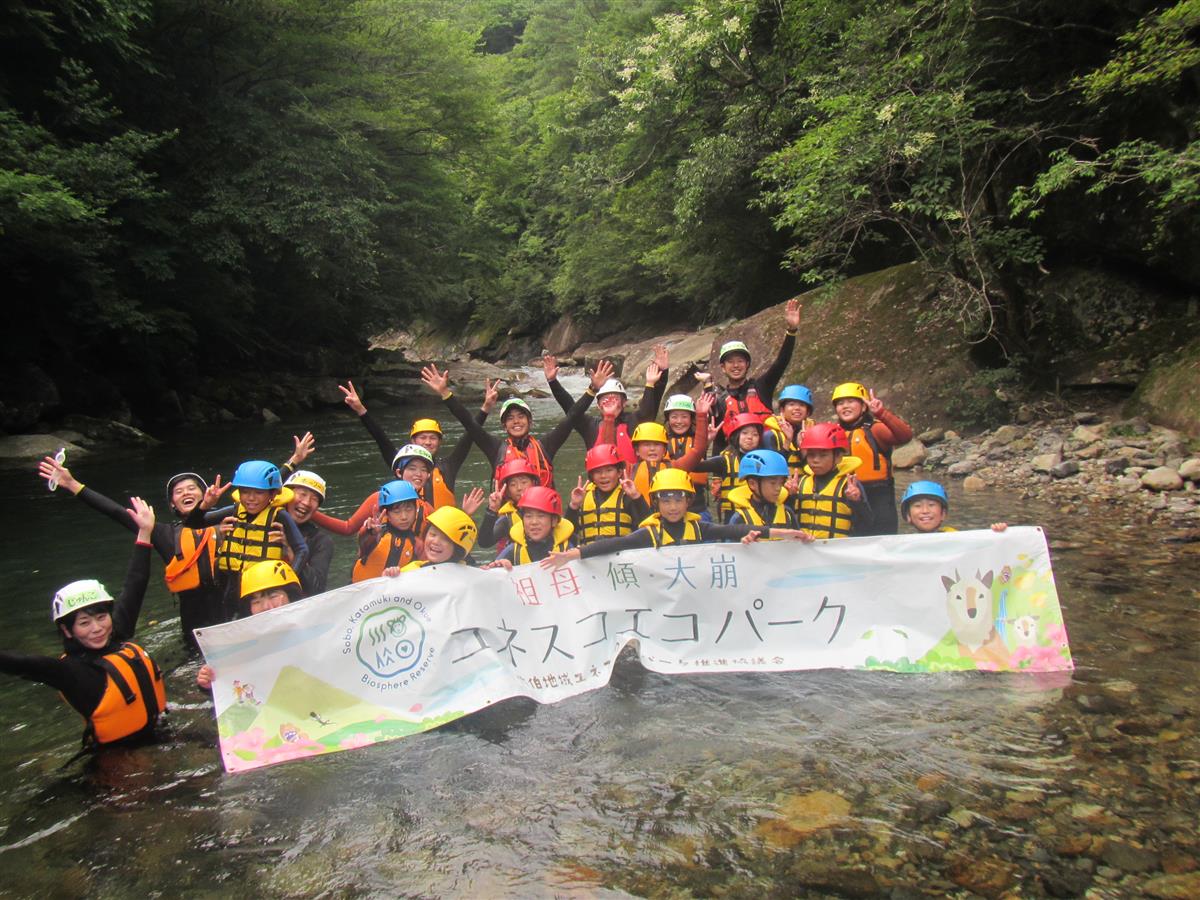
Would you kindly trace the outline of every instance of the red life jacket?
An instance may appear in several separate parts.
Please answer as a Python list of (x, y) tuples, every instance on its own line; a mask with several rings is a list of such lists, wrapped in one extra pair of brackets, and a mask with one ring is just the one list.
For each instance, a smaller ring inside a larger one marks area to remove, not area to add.
[(537, 473), (543, 486), (553, 486), (553, 466), (548, 456), (537, 438), (530, 436), (525, 452), (516, 447), (511, 437), (506, 437), (494, 466), (494, 479), (499, 483), (499, 471), (501, 466), (513, 459), (524, 458)]
[[(633, 467), (637, 461), (628, 426), (625, 422), (619, 422), (616, 427), (616, 437), (615, 444), (618, 454), (627, 467)], [(605, 443), (597, 432), (597, 439), (593, 442), (592, 447)]]

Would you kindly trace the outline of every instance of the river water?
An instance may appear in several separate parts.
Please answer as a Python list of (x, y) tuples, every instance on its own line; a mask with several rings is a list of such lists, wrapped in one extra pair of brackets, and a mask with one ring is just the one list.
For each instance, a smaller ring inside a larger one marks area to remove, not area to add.
[[(1073, 676), (959, 674), (913, 675), (847, 671), (660, 677), (622, 658), (609, 687), (552, 705), (510, 700), (434, 731), (369, 748), (227, 777), (218, 759), (211, 705), (193, 686), (196, 664), (185, 659), (157, 558), (139, 635), (169, 675), (170, 727), (162, 744), (74, 760), (81, 723), (46, 687), (0, 679), (0, 896), (629, 896), (1109, 896), (1197, 887), (1197, 545), (1167, 543), (1145, 520), (1124, 521), (1109, 508), (1072, 513), (998, 492), (963, 495), (950, 485), (954, 524), (974, 528), (998, 519), (1044, 526), (1052, 543), (1057, 582), (1077, 668)], [(58, 653), (47, 610), (52, 592), (66, 581), (92, 576), (119, 587), (132, 537), (63, 493), (49, 494), (31, 469), (0, 474), (0, 625), (12, 648)], [(309, 464), (332, 485), (326, 510), (346, 514), (386, 475), (374, 445), (352, 415), (332, 413), (271, 426), (211, 427), (180, 432), (149, 453), (111, 452), (71, 462), (77, 478), (116, 498), (139, 492), (162, 510), (165, 478), (184, 467), (226, 474), (245, 457), (287, 458), (292, 434), (311, 427), (319, 448)], [(378, 413), (395, 438), (416, 415), (446, 416), (435, 404)], [(330, 584), (348, 581), (354, 541), (340, 539)], [(474, 450), (459, 483), (485, 484), (488, 466)], [(559, 458), (562, 472), (581, 470), (582, 448), (574, 438)], [(553, 401), (538, 402), (538, 419), (555, 420)]]

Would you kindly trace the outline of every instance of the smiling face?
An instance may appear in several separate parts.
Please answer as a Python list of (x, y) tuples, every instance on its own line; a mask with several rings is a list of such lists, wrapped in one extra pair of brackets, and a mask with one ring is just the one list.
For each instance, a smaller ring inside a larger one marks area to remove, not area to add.
[(521, 518), (527, 538), (531, 541), (542, 541), (549, 537), (552, 531), (557, 517), (541, 510), (527, 509), (521, 511)]
[(597, 405), (603, 414), (607, 414), (619, 417), (624, 410), (626, 403), (626, 399), (624, 395), (617, 393), (609, 392), (597, 396)]
[(292, 502), (288, 504), (288, 512), (299, 525), (308, 521), (321, 505), (321, 496), (315, 490), (297, 485), (292, 487), (294, 496)]
[(203, 490), (195, 480), (190, 478), (184, 478), (173, 486), (171, 494), (171, 504), (180, 515), (184, 516), (194, 508), (203, 497)]
[(667, 416), (667, 425), (669, 433), (673, 435), (686, 435), (693, 426), (693, 414), (685, 410), (671, 410)]
[(430, 454), (436, 457), (441, 445), (442, 440), (442, 436), (436, 432), (428, 431), (426, 432), (419, 432), (411, 437), (412, 442), (428, 450)]
[(531, 421), (529, 415), (522, 409), (513, 407), (506, 412), (502, 425), (510, 438), (518, 438), (526, 436), (530, 433)]
[(614, 465), (597, 467), (589, 472), (589, 477), (599, 490), (606, 493), (614, 489), (618, 482), (620, 474), (620, 469)]
[(268, 506), (275, 492), (271, 491), (253, 488), (239, 488), (239, 499), (241, 504), (249, 514), (256, 515)]
[(846, 424), (852, 424), (862, 417), (866, 407), (862, 401), (856, 398), (841, 398), (834, 405), (835, 412), (839, 421)]
[(781, 414), (785, 421), (793, 425), (803, 424), (811, 413), (811, 411), (807, 404), (797, 400), (786, 400), (781, 405)]
[(92, 607), (77, 612), (69, 628), (64, 625), (60, 625), (64, 635), (73, 638), (84, 647), (90, 650), (98, 650), (104, 648), (111, 638), (113, 627), (111, 613), (102, 607)]
[(427, 562), (432, 564), (445, 562), (451, 559), (456, 546), (445, 533), (434, 526), (430, 525), (426, 533), (424, 541), (424, 556)]
[(918, 497), (910, 502), (907, 507), (906, 520), (918, 531), (924, 533), (931, 533), (940, 528), (946, 517), (946, 509), (938, 499), (930, 497)]
[(419, 494), (432, 475), (432, 468), (424, 459), (412, 459), (407, 462), (402, 471), (397, 473), (401, 479), (411, 484)]
[(723, 372), (731, 386), (736, 386), (744, 381), (749, 370), (750, 360), (743, 352), (733, 352), (728, 354), (720, 364)]

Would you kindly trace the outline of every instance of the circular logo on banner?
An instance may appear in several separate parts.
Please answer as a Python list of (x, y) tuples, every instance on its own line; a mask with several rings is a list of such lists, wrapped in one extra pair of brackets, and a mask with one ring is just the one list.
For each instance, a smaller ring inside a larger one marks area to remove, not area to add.
[(390, 678), (410, 670), (421, 660), (425, 637), (424, 627), (404, 607), (395, 606), (373, 612), (359, 623), (356, 651), (359, 661), (377, 677)]

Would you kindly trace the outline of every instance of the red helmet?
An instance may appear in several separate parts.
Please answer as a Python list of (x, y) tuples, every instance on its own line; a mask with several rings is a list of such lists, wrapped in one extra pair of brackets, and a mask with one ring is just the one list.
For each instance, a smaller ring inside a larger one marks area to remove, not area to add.
[(755, 413), (747, 412), (742, 412), (732, 416), (726, 415), (723, 421), (723, 428), (726, 438), (731, 438), (739, 430), (744, 427), (751, 426), (755, 426), (762, 430), (764, 423), (764, 417)]
[(541, 483), (541, 479), (538, 473), (524, 457), (509, 459), (498, 468), (497, 479), (501, 486), (510, 478), (516, 475), (525, 475), (531, 477), (537, 485)]
[(848, 451), (849, 445), (846, 433), (842, 427), (836, 423), (822, 422), (813, 425), (804, 431), (800, 446), (800, 450), (819, 449), (839, 450)]
[(552, 515), (561, 517), (563, 512), (561, 497), (553, 488), (538, 486), (532, 486), (526, 490), (518, 503), (518, 510), (534, 509), (542, 511)]
[(596, 444), (585, 454), (585, 469), (589, 472), (602, 467), (609, 466), (622, 467), (624, 463), (616, 446), (612, 444)]

